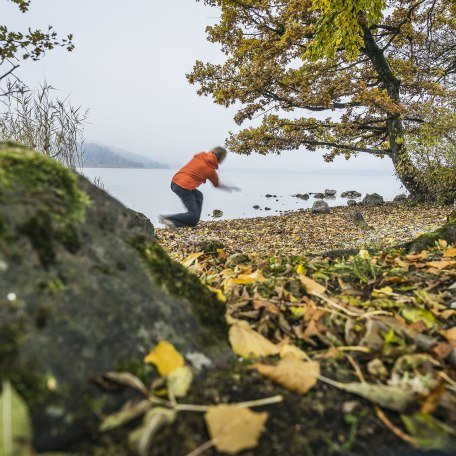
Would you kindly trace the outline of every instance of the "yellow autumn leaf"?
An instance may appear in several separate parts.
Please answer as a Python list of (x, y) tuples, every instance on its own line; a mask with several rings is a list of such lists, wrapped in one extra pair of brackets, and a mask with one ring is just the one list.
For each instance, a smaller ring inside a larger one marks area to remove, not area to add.
[(456, 246), (445, 251), (443, 255), (445, 257), (456, 257)]
[(258, 270), (254, 272), (249, 274), (239, 274), (239, 276), (235, 278), (230, 279), (230, 283), (241, 285), (245, 285), (265, 280), (264, 276), (262, 274), (261, 270)]
[(221, 302), (224, 303), (227, 301), (226, 297), (221, 290), (210, 286), (207, 286), (212, 292), (216, 294), (217, 299)]
[(438, 239), (437, 243), (440, 248), (441, 249), (445, 249), (448, 245), (447, 241), (443, 239)]
[(298, 317), (299, 317), (303, 316), (306, 312), (306, 308), (304, 307), (291, 306), (289, 309), (293, 316)]
[(280, 346), (279, 351), (280, 357), (283, 358), (289, 355), (291, 355), (301, 360), (310, 360), (309, 356), (303, 351), (294, 345), (290, 344), (287, 343)]
[(279, 351), (277, 346), (260, 334), (252, 329), (246, 321), (237, 321), (230, 327), (229, 334), (229, 340), (233, 350), (236, 354), (246, 358), (254, 358), (278, 354)]
[(326, 289), (326, 288), (318, 283), (312, 279), (302, 274), (299, 275), (300, 280), (304, 287), (306, 291), (310, 294), (319, 295), (324, 293)]
[(191, 384), (193, 378), (193, 374), (190, 367), (184, 365), (173, 370), (168, 374), (167, 379), (167, 384), (168, 390), (172, 393), (174, 397), (182, 397), (186, 396)]
[(231, 454), (235, 454), (243, 450), (256, 447), (268, 417), (266, 412), (259, 413), (253, 412), (248, 408), (244, 408), (234, 405), (221, 404), (216, 406), (209, 406), (205, 416), (205, 420), (208, 428), (209, 434), (218, 452)]
[(187, 256), (182, 262), (183, 265), (187, 267), (191, 266), (192, 263), (198, 258), (204, 254), (204, 252), (196, 252), (198, 253), (193, 253)]
[(276, 366), (272, 365), (258, 364), (253, 366), (260, 374), (265, 376), (289, 390), (300, 394), (304, 394), (314, 387), (317, 382), (320, 371), (320, 366), (318, 362), (314, 361), (302, 361), (291, 353), (282, 358)]
[(299, 264), (296, 269), (297, 274), (305, 274), (306, 272), (306, 268), (302, 265), (304, 264)]
[(154, 364), (158, 371), (161, 376), (166, 376), (174, 370), (184, 365), (185, 363), (184, 359), (182, 356), (175, 348), (172, 344), (165, 340), (163, 340), (158, 344), (154, 348), (143, 360), (147, 363)]

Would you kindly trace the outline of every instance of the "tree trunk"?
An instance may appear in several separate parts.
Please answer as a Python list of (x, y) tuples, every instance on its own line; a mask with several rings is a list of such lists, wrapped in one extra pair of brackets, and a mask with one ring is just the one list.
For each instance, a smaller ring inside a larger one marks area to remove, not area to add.
[[(420, 173), (409, 156), (404, 141), (403, 127), (400, 113), (392, 111), (387, 114), (387, 124), (388, 136), (391, 152), (391, 156), (397, 175), (403, 184), (413, 197), (423, 198), (428, 192), (427, 188), (419, 178)], [(362, 50), (366, 56), (370, 59), (377, 73), (379, 80), (383, 83), (390, 98), (399, 106), (400, 100), (400, 87), (401, 81), (394, 74), (385, 56), (383, 51), (376, 42), (367, 24), (363, 18), (360, 18), (360, 24), (363, 31), (364, 47)]]

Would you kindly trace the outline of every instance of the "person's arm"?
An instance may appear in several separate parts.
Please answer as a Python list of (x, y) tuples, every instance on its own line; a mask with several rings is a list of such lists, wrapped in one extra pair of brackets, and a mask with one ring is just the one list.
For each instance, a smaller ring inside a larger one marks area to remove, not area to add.
[(218, 175), (215, 169), (212, 169), (208, 177), (208, 178), (214, 186), (214, 187), (219, 188), (220, 186)]

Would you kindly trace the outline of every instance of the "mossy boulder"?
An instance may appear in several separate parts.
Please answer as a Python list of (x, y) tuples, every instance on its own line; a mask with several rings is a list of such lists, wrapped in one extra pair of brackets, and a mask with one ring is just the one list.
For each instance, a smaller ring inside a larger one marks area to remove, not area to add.
[(118, 395), (105, 395), (92, 381), (107, 371), (126, 369), (142, 377), (147, 371), (142, 359), (160, 339), (170, 340), (183, 354), (199, 352), (213, 360), (223, 349), (225, 337), (224, 308), (214, 295), (183, 267), (172, 261), (154, 241), (152, 225), (145, 216), (128, 209), (83, 177), (48, 158), (18, 146), (0, 144), (0, 380), (9, 379), (30, 408), (34, 430), (34, 444), (37, 450), (58, 450), (90, 435), (97, 429), (100, 415), (117, 407), (125, 398)]

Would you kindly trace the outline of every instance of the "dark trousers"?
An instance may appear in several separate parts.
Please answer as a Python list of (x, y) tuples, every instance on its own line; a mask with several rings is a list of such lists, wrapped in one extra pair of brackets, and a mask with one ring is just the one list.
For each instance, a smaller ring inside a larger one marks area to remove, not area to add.
[(171, 185), (171, 189), (181, 200), (187, 210), (187, 212), (167, 216), (167, 219), (172, 221), (177, 227), (196, 226), (200, 219), (203, 201), (203, 194), (198, 190), (187, 190), (172, 182)]

